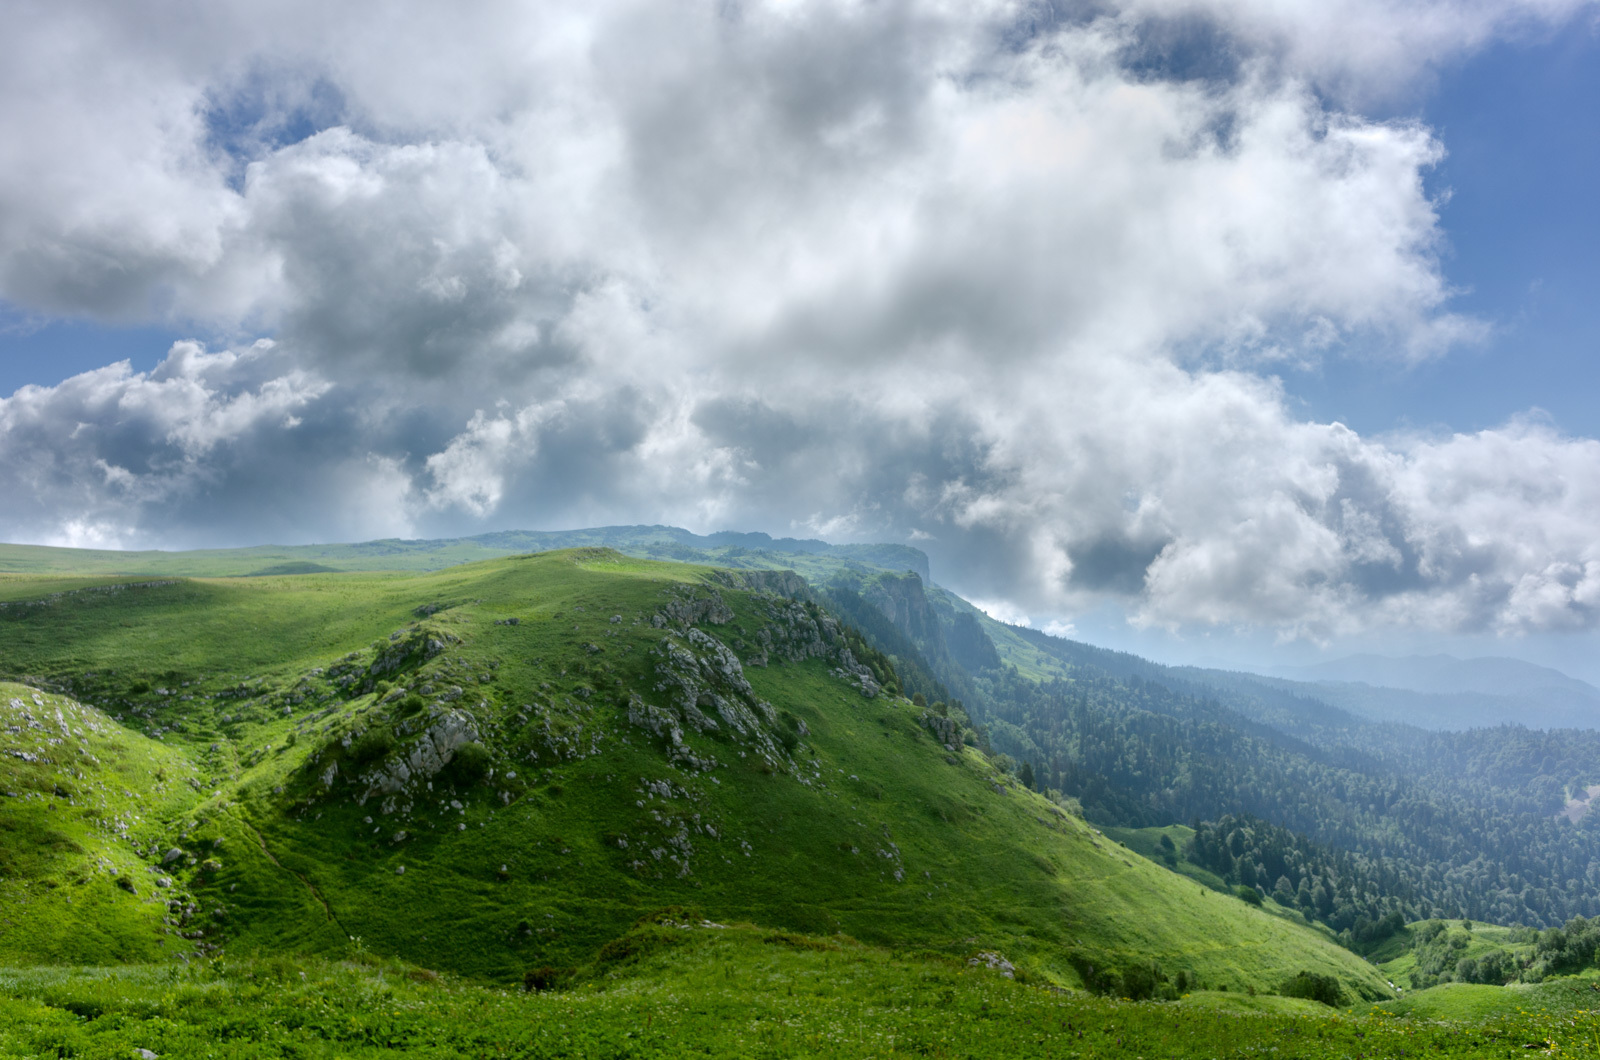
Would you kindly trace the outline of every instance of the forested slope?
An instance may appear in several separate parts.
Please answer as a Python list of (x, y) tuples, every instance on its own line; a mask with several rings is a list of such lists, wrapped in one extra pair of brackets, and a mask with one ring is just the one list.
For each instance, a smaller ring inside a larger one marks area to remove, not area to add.
[[(1600, 780), (1600, 731), (1533, 730), (1512, 726), (1452, 732), (1374, 722), (1249, 675), (1164, 667), (1140, 658), (997, 623), (945, 591), (925, 588), (916, 575), (837, 576), (834, 589), (873, 603), (918, 650), (928, 670), (953, 688), (994, 748), (1029, 766), (1039, 786), (1078, 800), (1089, 818), (1106, 825), (1138, 826), (1247, 820), (1226, 863), (1213, 854), (1205, 862), (1229, 880), (1271, 892), (1284, 877), (1300, 908), (1339, 931), (1354, 931), (1397, 911), (1408, 920), (1447, 915), (1546, 926), (1600, 913), (1600, 821), (1557, 819), (1568, 793)], [(975, 620), (988, 644), (959, 658), (950, 645)]]

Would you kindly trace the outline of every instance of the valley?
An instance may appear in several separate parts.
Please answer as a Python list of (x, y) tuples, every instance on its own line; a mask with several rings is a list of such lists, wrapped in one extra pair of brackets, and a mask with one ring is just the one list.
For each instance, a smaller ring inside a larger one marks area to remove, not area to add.
[[(904, 552), (743, 551), (648, 559), (666, 545), (616, 532), (584, 532), (616, 542), (492, 558), (399, 570), (248, 572), (241, 576), (45, 571), (0, 578), (0, 961), (15, 1056), (74, 1004), (212, 1034), (203, 997), (226, 995), (253, 1022), (277, 1005), (263, 984), (283, 981), (365, 1027), (361, 997), (392, 996), (409, 1016), (361, 1039), (466, 1041), (448, 1013), (478, 996), (526, 1055), (554, 1055), (552, 1042), (496, 998), (581, 998), (597, 1055), (669, 1055), (673, 1035), (788, 1054), (857, 1055), (872, 1032), (933, 1048), (941, 1011), (1012, 1014), (982, 1055), (1017, 1055), (1096, 1021), (1176, 1055), (1200, 1055), (1226, 1014), (1248, 1014), (1250, 1041), (1318, 1023), (1331, 1056), (1425, 993), (1471, 982), (1593, 974), (1592, 955), (1553, 960), (1539, 930), (1594, 911), (1588, 819), (1556, 821), (1538, 777), (1593, 777), (1593, 733), (1562, 733), (1556, 758), (1524, 729), (1493, 760), (1474, 761), (1476, 735), (1387, 729), (1241, 676), (1178, 671), (999, 623), (901, 563)], [(753, 1039), (646, 1000), (686, 990), (714, 1011), (746, 977)], [(1511, 912), (1460, 947), (1429, 925), (1497, 908)], [(353, 1050), (360, 1042), (303, 1022), (278, 1045)], [(109, 1055), (123, 1043), (90, 1017), (78, 1055)], [(1521, 856), (1571, 859), (1567, 885), (1555, 889)], [(859, 998), (826, 985), (836, 963), (873, 985)], [(1469, 795), (1497, 798), (1499, 818), (1462, 818)], [(1456, 755), (1456, 788), (1417, 769)], [(643, 1013), (661, 1039), (617, 1037)], [(140, 1001), (166, 982), (181, 1001)], [(1493, 896), (1517, 886), (1515, 908)]]

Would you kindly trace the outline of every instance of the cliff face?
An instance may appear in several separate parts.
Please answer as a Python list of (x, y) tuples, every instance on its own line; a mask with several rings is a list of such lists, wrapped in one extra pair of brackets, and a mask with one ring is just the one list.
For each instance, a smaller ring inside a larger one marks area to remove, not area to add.
[(899, 632), (915, 644), (941, 678), (952, 684), (953, 671), (961, 671), (961, 676), (971, 677), (984, 670), (1000, 668), (1001, 662), (994, 643), (970, 613), (930, 601), (921, 578), (912, 571), (901, 575), (881, 575), (862, 591), (862, 597), (884, 614)]
[(930, 564), (927, 554), (912, 546), (893, 544), (852, 544), (829, 546), (828, 555), (892, 570), (902, 570), (916, 573), (924, 581), (931, 580)]
[(903, 575), (882, 575), (867, 586), (861, 595), (887, 617), (901, 633), (910, 639), (933, 664), (950, 658), (943, 628), (925, 593), (921, 577), (910, 571)]
[(960, 612), (955, 614), (946, 639), (952, 658), (967, 671), (974, 674), (987, 669), (998, 669), (1002, 663), (993, 642), (970, 613)]

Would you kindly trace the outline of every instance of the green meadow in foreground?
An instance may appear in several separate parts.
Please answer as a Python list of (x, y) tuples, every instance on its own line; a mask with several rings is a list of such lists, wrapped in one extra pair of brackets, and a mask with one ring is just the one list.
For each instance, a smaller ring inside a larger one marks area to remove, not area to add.
[(125, 1058), (150, 1053), (178, 1057), (678, 1057), (682, 1056), (955, 1057), (1357, 1057), (1594, 1055), (1600, 1042), (1588, 981), (1564, 980), (1516, 990), (1475, 987), (1497, 1003), (1453, 1005), (1459, 987), (1437, 989), (1417, 998), (1339, 1013), (1310, 1001), (1229, 993), (1194, 993), (1176, 1002), (1131, 1002), (1055, 992), (955, 960), (900, 954), (840, 938), (813, 938), (745, 926), (719, 926), (663, 918), (629, 932), (564, 988), (533, 993), (475, 985), (376, 957), (344, 962), (275, 958), (105, 970), (43, 969), (0, 973), (0, 1057)]

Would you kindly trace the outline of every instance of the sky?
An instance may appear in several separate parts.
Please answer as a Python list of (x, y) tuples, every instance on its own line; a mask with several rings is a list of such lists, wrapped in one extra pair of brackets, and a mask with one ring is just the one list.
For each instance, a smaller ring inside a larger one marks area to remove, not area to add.
[(1600, 681), (1600, 522), (1600, 260), (1600, 5), (1582, 0), (1201, 0), (578, 3), (19, 2), (0, 10), (0, 491), (0, 539), (60, 545), (183, 548), (643, 523), (919, 545), (940, 581), (1005, 617), (1174, 661), (1298, 661), (1353, 649), (1519, 655)]

